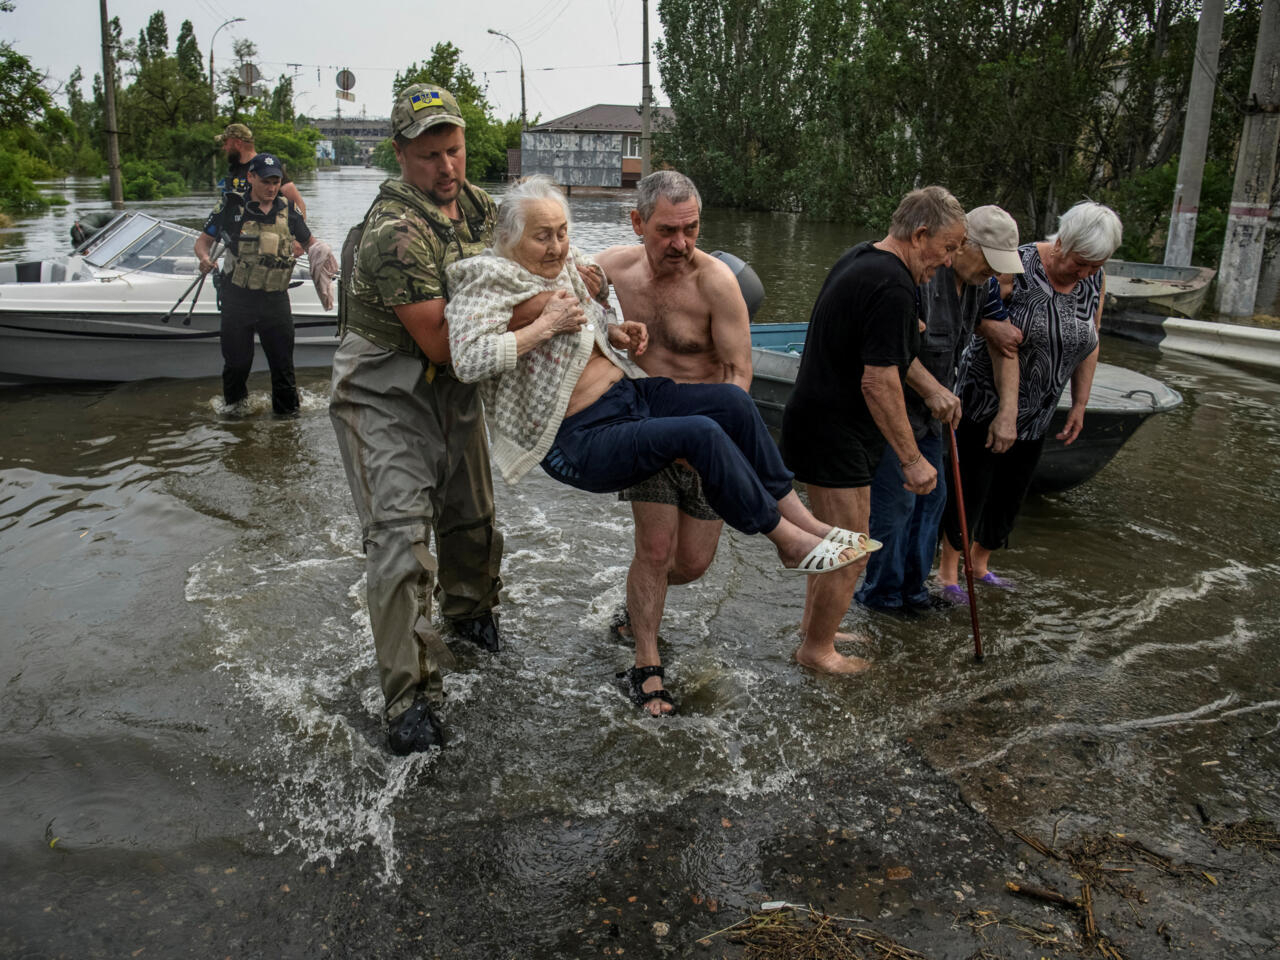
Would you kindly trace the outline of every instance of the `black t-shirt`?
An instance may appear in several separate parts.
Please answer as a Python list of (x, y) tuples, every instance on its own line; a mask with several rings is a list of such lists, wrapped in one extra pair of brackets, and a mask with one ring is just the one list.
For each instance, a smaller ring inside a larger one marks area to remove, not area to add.
[(220, 202), (206, 222), (203, 231), (216, 239), (225, 234), (230, 240), (231, 251), (237, 254), (239, 236), (244, 222), (251, 221), (274, 223), (278, 215), (287, 210), (288, 223), (291, 234), (304, 248), (308, 245), (312, 236), (301, 214), (293, 204), (278, 195), (270, 210), (263, 212), (255, 201), (246, 201), (239, 193), (224, 193)]
[(817, 461), (840, 456), (839, 445), (846, 443), (875, 448), (884, 442), (868, 408), (861, 386), (865, 366), (897, 367), (902, 379), (920, 347), (919, 302), (915, 281), (901, 259), (866, 242), (847, 250), (830, 271), (816, 300), (811, 316), (795, 389), (784, 414), (782, 449), (789, 467), (803, 479), (806, 473), (816, 479)]

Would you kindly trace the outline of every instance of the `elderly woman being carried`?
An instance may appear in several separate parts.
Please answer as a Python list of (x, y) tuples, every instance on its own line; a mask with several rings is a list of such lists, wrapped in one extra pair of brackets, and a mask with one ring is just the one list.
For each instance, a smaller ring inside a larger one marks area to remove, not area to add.
[(774, 543), (785, 570), (805, 574), (827, 573), (853, 562), (866, 551), (866, 537), (817, 521), (792, 490), (792, 479), (747, 392), (731, 384), (680, 384), (666, 378), (646, 377), (621, 350), (643, 353), (648, 339), (642, 323), (612, 321), (613, 313), (590, 294), (586, 280), (598, 287), (596, 267), (569, 244), (569, 214), (564, 197), (548, 177), (530, 177), (508, 191), (499, 212), (493, 250), (449, 267), (450, 298), (446, 312), (454, 373), (462, 382), (479, 382), (492, 437), (492, 462), (507, 482), (514, 483), (539, 463), (552, 478), (588, 492), (614, 492), (639, 482), (680, 458), (700, 473), (710, 503), (728, 524), (747, 534), (762, 533)]

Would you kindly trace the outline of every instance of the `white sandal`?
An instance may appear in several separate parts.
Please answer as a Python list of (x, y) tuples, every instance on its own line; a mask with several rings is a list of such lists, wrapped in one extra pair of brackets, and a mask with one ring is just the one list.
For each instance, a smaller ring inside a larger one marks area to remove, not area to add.
[(834, 527), (825, 535), (824, 539), (859, 549), (861, 555), (877, 551), (883, 547), (882, 542), (871, 538), (865, 534), (848, 530), (838, 527)]
[(815, 575), (832, 572), (857, 561), (863, 555), (857, 552), (850, 558), (842, 559), (841, 554), (851, 549), (849, 545), (828, 539), (822, 539), (809, 552), (796, 567), (782, 567), (782, 572), (790, 574)]

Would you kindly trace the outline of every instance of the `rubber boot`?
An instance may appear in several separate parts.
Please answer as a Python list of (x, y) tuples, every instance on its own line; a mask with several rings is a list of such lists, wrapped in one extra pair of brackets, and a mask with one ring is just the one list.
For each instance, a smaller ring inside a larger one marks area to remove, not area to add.
[(445, 734), (442, 726), (425, 698), (421, 697), (415, 699), (411, 706), (388, 724), (388, 747), (394, 754), (402, 756), (417, 752), (423, 752), (433, 747), (443, 747), (445, 742)]
[(463, 638), (491, 653), (495, 654), (500, 651), (500, 638), (497, 620), (493, 614), (487, 613), (477, 618), (461, 620), (453, 620), (451, 624), (454, 631)]

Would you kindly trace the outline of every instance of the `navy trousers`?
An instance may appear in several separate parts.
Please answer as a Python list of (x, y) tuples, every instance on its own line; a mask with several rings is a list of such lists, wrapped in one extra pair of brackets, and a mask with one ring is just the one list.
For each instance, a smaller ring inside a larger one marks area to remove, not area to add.
[(647, 478), (677, 459), (684, 459), (700, 474), (708, 502), (729, 525), (747, 534), (769, 533), (781, 520), (777, 502), (791, 492), (793, 475), (788, 470), (747, 392), (730, 384), (682, 384), (660, 376), (635, 380), (622, 379), (593, 404), (564, 420), (541, 466), (552, 478), (588, 492), (617, 492)]
[(224, 280), (220, 291), (222, 305), (220, 331), (221, 348), (224, 360), (223, 377), (224, 402), (229, 405), (243, 401), (248, 394), (247, 381), (253, 364), (256, 335), (262, 346), (271, 374), (273, 411), (278, 414), (291, 414), (299, 409), (299, 398), (296, 387), (293, 354), (295, 335), (288, 292), (247, 291)]
[(942, 436), (930, 435), (917, 443), (921, 453), (938, 471), (937, 485), (931, 493), (920, 496), (903, 489), (904, 478), (899, 458), (887, 445), (871, 483), (869, 535), (883, 543), (882, 549), (870, 555), (863, 583), (854, 596), (858, 603), (875, 608), (897, 608), (926, 605), (930, 600), (926, 582), (931, 572), (939, 537), (939, 527), (947, 501), (947, 484), (945, 475)]

